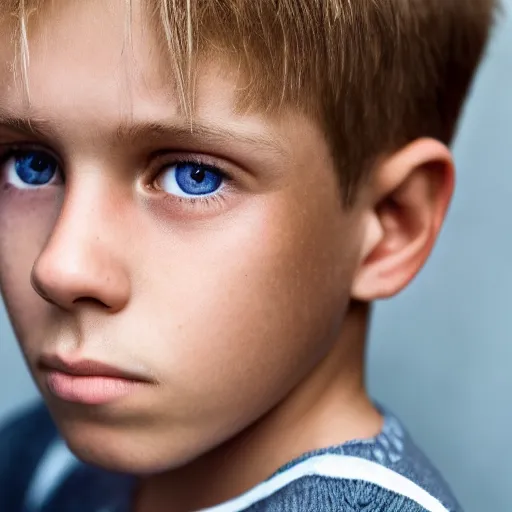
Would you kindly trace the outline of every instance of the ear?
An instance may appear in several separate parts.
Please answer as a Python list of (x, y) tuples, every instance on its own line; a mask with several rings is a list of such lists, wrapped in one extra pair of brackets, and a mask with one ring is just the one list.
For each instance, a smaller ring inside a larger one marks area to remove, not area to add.
[(450, 150), (442, 143), (432, 139), (419, 139), (382, 161), (376, 168), (369, 186), (369, 201), (364, 227), (364, 236), (359, 266), (352, 287), (352, 299), (367, 302), (393, 296), (408, 285), (422, 267), (430, 254), (441, 228), (453, 192), (455, 172)]

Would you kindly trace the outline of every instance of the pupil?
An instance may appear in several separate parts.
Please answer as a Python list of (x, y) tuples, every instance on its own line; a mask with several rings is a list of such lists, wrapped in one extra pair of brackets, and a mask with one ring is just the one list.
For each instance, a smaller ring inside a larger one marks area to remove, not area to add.
[(35, 159), (34, 157), (30, 163), (30, 167), (34, 170), (38, 172), (42, 172), (48, 168), (48, 160), (43, 157), (36, 157)]
[(191, 178), (197, 183), (201, 183), (204, 180), (205, 176), (205, 171), (199, 168), (195, 168), (192, 172), (191, 174)]

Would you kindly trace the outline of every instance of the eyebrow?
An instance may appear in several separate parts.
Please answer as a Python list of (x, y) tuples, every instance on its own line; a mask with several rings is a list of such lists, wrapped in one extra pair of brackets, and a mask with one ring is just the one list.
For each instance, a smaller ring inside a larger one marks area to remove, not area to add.
[(275, 138), (255, 133), (245, 133), (241, 131), (235, 131), (213, 124), (204, 124), (196, 122), (185, 124), (173, 124), (162, 122), (143, 122), (132, 124), (123, 124), (118, 127), (116, 134), (116, 138), (121, 142), (140, 139), (148, 137), (155, 138), (168, 138), (178, 143), (184, 143), (192, 141), (201, 141), (217, 145), (225, 143), (241, 143), (254, 146), (262, 147), (272, 152), (278, 153), (282, 155), (286, 153), (283, 147)]
[[(125, 143), (139, 139), (145, 140), (152, 139), (165, 139), (178, 143), (201, 142), (214, 145), (219, 145), (229, 143), (240, 143), (265, 149), (283, 156), (287, 154), (284, 148), (275, 138), (261, 134), (231, 130), (214, 124), (206, 124), (197, 122), (180, 124), (162, 121), (149, 121), (134, 123), (121, 123), (115, 131), (113, 139), (114, 143)], [(57, 138), (57, 125), (42, 118), (32, 117), (20, 117), (12, 115), (0, 109), (0, 126), (11, 130), (45, 139)]]
[(0, 127), (2, 127), (22, 133), (31, 135), (43, 138), (47, 138), (52, 136), (54, 132), (50, 123), (41, 119), (29, 118), (12, 116), (0, 110)]

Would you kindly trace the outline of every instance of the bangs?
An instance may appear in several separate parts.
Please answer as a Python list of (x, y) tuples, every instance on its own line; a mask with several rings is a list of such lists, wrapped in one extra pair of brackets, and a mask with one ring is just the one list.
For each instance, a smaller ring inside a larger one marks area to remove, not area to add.
[(160, 31), (159, 41), (165, 42), (164, 52), (167, 56), (184, 105), (193, 105), (193, 93), (199, 61), (217, 59), (226, 62), (239, 71), (241, 83), (238, 96), (240, 108), (273, 111), (287, 104), (310, 112), (315, 110), (320, 95), (333, 89), (328, 84), (333, 76), (340, 80), (341, 67), (334, 44), (339, 47), (343, 44), (339, 39), (340, 32), (335, 28), (344, 14), (340, 7), (332, 9), (331, 2), (290, 0), (270, 1), (240, 0), (174, 0), (167, 2), (151, 0), (145, 4), (150, 8), (148, 13), (155, 29)]

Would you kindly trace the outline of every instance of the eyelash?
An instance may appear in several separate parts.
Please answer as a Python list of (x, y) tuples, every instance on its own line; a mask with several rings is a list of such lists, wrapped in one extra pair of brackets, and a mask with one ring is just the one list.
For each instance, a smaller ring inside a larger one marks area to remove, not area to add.
[(47, 154), (57, 162), (59, 170), (62, 172), (63, 167), (60, 160), (53, 151), (46, 147), (28, 143), (26, 144), (0, 144), (0, 165), (4, 165), (8, 160), (14, 157), (18, 157), (30, 151), (35, 151), (42, 152)]
[[(157, 161), (157, 165), (151, 164), (156, 170), (149, 174), (150, 178), (148, 182), (144, 185), (145, 190), (161, 192), (161, 200), (168, 204), (173, 205), (179, 204), (192, 208), (221, 208), (226, 201), (226, 196), (233, 181), (232, 175), (219, 166), (211, 157), (195, 155), (188, 155), (181, 157), (169, 158), (169, 154), (162, 151), (151, 158)], [(182, 164), (200, 165), (216, 173), (222, 178), (224, 185), (219, 191), (206, 196), (188, 197), (181, 197), (168, 193), (156, 186), (159, 176), (171, 168), (171, 167)], [(27, 143), (27, 144), (0, 145), (0, 165), (4, 164), (10, 159), (31, 150), (45, 152), (55, 159), (58, 164), (62, 176), (62, 180), (65, 181), (65, 176), (64, 167), (59, 159), (54, 152), (47, 148), (42, 146)]]
[(59, 169), (62, 169), (60, 159), (56, 156), (54, 152), (45, 147), (35, 145), (31, 144), (13, 144), (9, 145), (5, 144), (0, 144), (0, 163), (2, 165), (10, 159), (10, 158), (19, 156), (29, 151), (38, 151), (43, 152), (51, 156), (58, 163)]
[[(198, 207), (221, 207), (226, 200), (226, 193), (225, 189), (230, 187), (231, 182), (233, 182), (232, 176), (217, 164), (213, 163), (209, 157), (196, 155), (192, 156), (188, 156), (181, 158), (175, 157), (158, 165), (156, 172), (152, 173), (150, 183), (146, 186), (151, 190), (162, 192), (164, 202), (174, 204), (179, 203), (193, 208)], [(159, 176), (175, 165), (201, 165), (216, 173), (222, 178), (224, 185), (220, 191), (205, 196), (189, 197), (181, 197), (168, 193), (161, 189), (155, 186)]]

